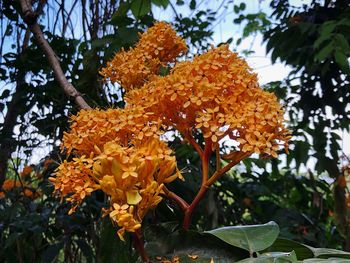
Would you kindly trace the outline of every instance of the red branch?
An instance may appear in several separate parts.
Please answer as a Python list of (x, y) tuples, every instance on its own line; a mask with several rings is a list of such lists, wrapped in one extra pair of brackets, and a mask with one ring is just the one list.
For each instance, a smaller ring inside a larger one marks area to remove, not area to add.
[[(188, 230), (190, 225), (193, 212), (195, 208), (203, 197), (210, 186), (218, 180), (220, 176), (228, 171), (242, 160), (252, 154), (249, 152), (242, 152), (237, 154), (227, 165), (222, 168), (220, 166), (220, 158), (218, 146), (216, 149), (216, 170), (213, 175), (209, 179), (209, 162), (210, 156), (212, 152), (212, 143), (210, 138), (205, 141), (205, 148), (201, 155), (202, 169), (202, 182), (199, 190), (197, 194), (190, 205), (185, 209), (185, 214), (183, 222), (183, 229)], [(193, 142), (196, 143), (192, 137), (193, 140), (191, 144), (194, 145)]]
[(192, 146), (197, 152), (202, 160), (203, 156), (203, 151), (199, 144), (196, 142), (192, 135), (190, 131), (189, 132), (184, 134), (185, 139), (187, 139)]
[(205, 148), (203, 153), (201, 157), (202, 165), (202, 181), (201, 186), (198, 193), (197, 194), (190, 205), (185, 212), (185, 214), (183, 222), (183, 229), (188, 230), (190, 225), (193, 212), (195, 208), (199, 202), (203, 197), (207, 190), (207, 184), (209, 173), (209, 161), (212, 145), (210, 137), (205, 143)]
[(239, 156), (230, 162), (220, 170), (216, 170), (212, 176), (211, 176), (207, 182), (207, 187), (211, 186), (214, 183), (218, 180), (220, 176), (230, 170), (231, 168), (250, 155), (251, 155), (251, 152), (246, 152), (239, 155)]
[(183, 211), (186, 211), (188, 209), (189, 205), (186, 201), (179, 196), (168, 189), (164, 186), (163, 189), (167, 197), (175, 201)]

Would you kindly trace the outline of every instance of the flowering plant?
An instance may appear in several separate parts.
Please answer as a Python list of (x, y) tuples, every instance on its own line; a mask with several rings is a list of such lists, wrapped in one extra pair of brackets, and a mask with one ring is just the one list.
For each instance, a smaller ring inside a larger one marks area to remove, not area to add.
[[(187, 51), (186, 44), (169, 25), (163, 22), (158, 22), (141, 36), (139, 43), (128, 51), (122, 50), (101, 70), (101, 74), (109, 81), (119, 83), (126, 92), (126, 106), (122, 109), (102, 109), (83, 110), (71, 118), (71, 130), (63, 136), (62, 149), (70, 157), (57, 168), (56, 176), (49, 179), (54, 183), (56, 192), (73, 204), (69, 213), (73, 213), (78, 205), (95, 190), (102, 190), (108, 197), (110, 206), (103, 210), (119, 228), (118, 235), (122, 240), (126, 231), (135, 233), (140, 241), (142, 219), (150, 209), (154, 209), (164, 197), (174, 200), (184, 212), (183, 229), (189, 230), (193, 211), (209, 187), (218, 180), (220, 176), (253, 153), (276, 157), (281, 145), (287, 150), (290, 133), (284, 126), (283, 111), (275, 95), (261, 89), (258, 84), (257, 77), (243, 60), (226, 45), (211, 49), (205, 53), (194, 57), (192, 61), (176, 62), (176, 58)], [(194, 199), (190, 203), (168, 189), (166, 185), (178, 179), (183, 180), (183, 176), (177, 167), (176, 158), (167, 143), (169, 131), (176, 131), (182, 139), (196, 150), (201, 160), (202, 183)], [(213, 155), (216, 159), (216, 170), (209, 174), (209, 160)], [(228, 140), (234, 141), (231, 151), (226, 152), (221, 143)], [(170, 69), (169, 75), (160, 74), (163, 69)], [(227, 165), (221, 166), (221, 159), (227, 160)], [(145, 262), (147, 257), (143, 255)]]

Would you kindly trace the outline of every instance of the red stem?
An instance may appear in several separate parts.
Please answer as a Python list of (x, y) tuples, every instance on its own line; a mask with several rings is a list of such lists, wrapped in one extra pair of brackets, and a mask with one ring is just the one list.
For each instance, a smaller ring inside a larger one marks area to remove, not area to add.
[(134, 248), (138, 251), (141, 257), (142, 261), (142, 262), (146, 263), (150, 263), (151, 262), (144, 248), (144, 243), (140, 229), (139, 229), (137, 230), (136, 230), (132, 237), (133, 243)]
[(207, 188), (207, 183), (209, 175), (209, 160), (211, 152), (211, 142), (210, 137), (208, 141), (207, 139), (205, 143), (205, 148), (203, 153), (201, 157), (202, 165), (202, 181), (201, 186), (199, 191), (188, 208), (186, 209), (184, 218), (183, 223), (183, 228), (188, 231), (191, 221), (193, 212), (195, 208), (206, 192), (208, 187)]
[(167, 197), (175, 201), (183, 211), (186, 211), (188, 209), (189, 205), (186, 201), (176, 194), (168, 189), (164, 186), (163, 189)]
[(243, 153), (238, 156), (221, 169), (220, 170), (216, 170), (214, 174), (211, 176), (207, 182), (207, 187), (209, 187), (218, 180), (220, 176), (228, 171), (234, 166), (247, 157), (253, 153), (250, 152), (247, 152)]
[(203, 151), (199, 144), (197, 144), (197, 143), (193, 137), (190, 131), (189, 131), (183, 135), (185, 136), (185, 137), (189, 142), (192, 146), (197, 152), (199, 155), (202, 160), (203, 158)]

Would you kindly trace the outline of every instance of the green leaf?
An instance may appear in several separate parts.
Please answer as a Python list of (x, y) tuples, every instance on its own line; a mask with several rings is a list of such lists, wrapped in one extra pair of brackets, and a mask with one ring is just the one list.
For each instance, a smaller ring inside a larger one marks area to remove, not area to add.
[(350, 253), (348, 252), (343, 251), (334, 249), (324, 248), (315, 248), (308, 246), (312, 252), (313, 252), (315, 257), (323, 258), (336, 257), (350, 259)]
[(195, 0), (191, 0), (190, 3), (189, 7), (190, 7), (191, 10), (194, 10), (196, 7), (196, 1)]
[(256, 258), (250, 258), (237, 262), (238, 263), (292, 263), (297, 262), (297, 258), (295, 252), (293, 251), (291, 252), (270, 252), (260, 255)]
[(91, 44), (91, 47), (94, 48), (99, 48), (104, 47), (111, 43), (113, 40), (113, 38), (109, 36), (105, 36), (105, 37), (97, 39), (94, 39)]
[(301, 260), (314, 257), (314, 254), (312, 250), (307, 246), (292, 240), (282, 238), (278, 238), (273, 244), (272, 246), (267, 249), (267, 251), (274, 251), (289, 252), (294, 251), (298, 259)]
[(324, 61), (331, 53), (334, 48), (333, 44), (335, 43), (332, 41), (329, 42), (329, 43), (318, 52), (316, 53), (315, 58), (316, 61)]
[(110, 21), (110, 24), (115, 26), (122, 27), (128, 26), (132, 24), (134, 21), (134, 19), (130, 17), (115, 15), (113, 15)]
[(155, 5), (163, 7), (165, 9), (169, 4), (169, 0), (152, 0), (152, 3), (156, 4)]
[(113, 18), (119, 16), (120, 18), (120, 16), (124, 17), (126, 16), (128, 11), (129, 11), (129, 4), (126, 2), (124, 2), (120, 1), (120, 4), (116, 12), (113, 14), (111, 19), (113, 20)]
[(150, 0), (133, 0), (131, 4), (131, 10), (135, 18), (139, 18), (143, 16), (148, 14), (151, 10), (151, 4)]
[(348, 57), (342, 52), (337, 50), (335, 53), (335, 60), (336, 62), (343, 71), (347, 73), (349, 72), (349, 68)]
[(15, 243), (16, 239), (17, 241), (21, 235), (21, 233), (15, 232), (16, 233), (11, 233), (6, 239), (5, 243), (5, 247), (4, 247), (5, 249), (11, 246)]
[(138, 39), (138, 30), (135, 28), (126, 27), (128, 28), (121, 27), (123, 28), (119, 28), (117, 32), (121, 39), (123, 40), (122, 43), (130, 44), (134, 44)]
[(331, 34), (335, 28), (337, 24), (336, 25), (336, 21), (329, 21), (322, 24), (322, 25), (320, 29), (320, 35), (322, 36), (326, 36)]
[(323, 259), (317, 258), (313, 258), (315, 259), (307, 259), (302, 262), (305, 263), (324, 263), (322, 262), (327, 263), (350, 263), (350, 260), (346, 259), (334, 258)]
[(183, 5), (184, 5), (185, 2), (182, 0), (177, 0), (176, 3), (176, 4), (180, 6)]
[(336, 46), (342, 47), (340, 48), (344, 51), (342, 52), (348, 52), (350, 48), (349, 45), (348, 41), (346, 39), (343, 34), (337, 34), (334, 36), (335, 42), (338, 45)]
[(319, 48), (321, 44), (327, 41), (328, 41), (332, 40), (333, 36), (333, 34), (331, 35), (322, 35), (315, 41), (313, 46), (316, 48)]
[(232, 245), (246, 250), (251, 253), (263, 250), (267, 248), (273, 244), (277, 237), (279, 233), (279, 227), (275, 222), (271, 221), (271, 222), (265, 224), (259, 225), (235, 226), (228, 227), (224, 227), (204, 232), (213, 235), (219, 238), (227, 243)]
[(80, 239), (76, 241), (76, 242), (78, 246), (84, 255), (88, 263), (93, 262), (93, 260), (94, 256), (92, 247), (83, 239)]

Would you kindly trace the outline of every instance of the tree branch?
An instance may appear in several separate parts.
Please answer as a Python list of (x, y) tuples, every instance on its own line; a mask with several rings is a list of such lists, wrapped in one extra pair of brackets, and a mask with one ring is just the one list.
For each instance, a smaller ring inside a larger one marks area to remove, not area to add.
[(184, 137), (192, 146), (197, 152), (199, 154), (200, 158), (203, 158), (203, 151), (199, 144), (197, 143), (192, 135), (191, 131), (189, 129), (188, 132), (184, 133)]
[(22, 12), (22, 17), (24, 21), (27, 25), (29, 29), (33, 34), (38, 46), (42, 49), (46, 56), (54, 72), (55, 77), (64, 91), (68, 96), (73, 98), (78, 106), (83, 109), (87, 109), (91, 108), (86, 102), (82, 96), (75, 88), (67, 79), (64, 74), (60, 65), (60, 63), (55, 53), (45, 38), (41, 29), (37, 22), (38, 13), (33, 12), (31, 4), (26, 0), (19, 0), (21, 6)]
[(253, 153), (250, 152), (242, 152), (239, 156), (230, 162), (225, 166), (219, 170), (216, 170), (212, 176), (211, 176), (207, 182), (207, 187), (211, 186), (211, 185), (217, 181), (220, 176), (228, 171), (234, 166), (247, 157)]
[(188, 230), (190, 226), (191, 221), (193, 212), (195, 208), (205, 194), (208, 188), (207, 183), (209, 176), (209, 161), (211, 153), (212, 145), (211, 138), (207, 139), (206, 138), (204, 151), (201, 157), (202, 167), (202, 182), (199, 190), (197, 194), (187, 209), (186, 209), (183, 221), (183, 229)]
[(167, 197), (175, 201), (183, 211), (187, 211), (185, 210), (188, 209), (189, 205), (186, 201), (168, 189), (164, 186), (163, 189)]

